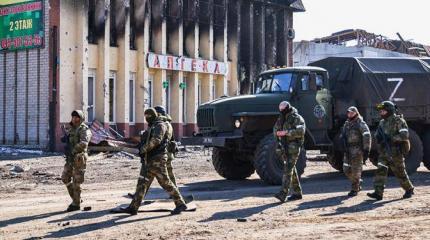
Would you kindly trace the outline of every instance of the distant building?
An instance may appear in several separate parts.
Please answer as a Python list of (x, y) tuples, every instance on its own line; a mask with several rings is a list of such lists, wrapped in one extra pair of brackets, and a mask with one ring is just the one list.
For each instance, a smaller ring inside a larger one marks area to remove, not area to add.
[[(34, 0), (22, 1), (8, 0), (0, 5), (0, 43), (2, 53), (0, 57), (0, 144), (43, 148), (58, 149), (61, 134), (60, 125), (69, 122), (72, 109), (84, 109), (88, 121), (99, 120), (105, 127), (110, 126), (126, 137), (136, 135), (145, 125), (143, 113), (146, 108), (162, 104), (172, 116), (177, 138), (197, 130), (196, 121), (196, 111), (199, 104), (223, 96), (249, 92), (259, 72), (273, 66), (292, 65), (292, 41), (294, 37), (293, 13), (305, 11), (301, 0), (94, 0)], [(22, 13), (32, 14), (32, 20), (28, 22)]]
[(397, 52), (365, 46), (351, 46), (335, 45), (327, 43), (318, 43), (306, 41), (299, 42), (295, 42), (293, 47), (294, 51), (294, 66), (305, 66), (313, 62), (329, 57), (415, 57), (410, 55)]
[(370, 33), (364, 30), (358, 29), (349, 29), (337, 32), (325, 37), (315, 39), (311, 41), (294, 42), (294, 65), (307, 65), (308, 63), (323, 59), (327, 57), (339, 56), (340, 57), (430, 57), (430, 46), (425, 45), (409, 41), (405, 41), (399, 33), (397, 33), (399, 40), (390, 39), (379, 34)]

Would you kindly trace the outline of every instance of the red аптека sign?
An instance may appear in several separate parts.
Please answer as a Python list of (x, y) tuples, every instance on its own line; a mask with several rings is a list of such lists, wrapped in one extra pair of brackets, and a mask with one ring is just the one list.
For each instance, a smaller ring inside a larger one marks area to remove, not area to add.
[(43, 47), (44, 37), (44, 25), (43, 4), (43, 0), (30, 0), (28, 1), (17, 1), (17, 3), (6, 5), (0, 5), (0, 50), (5, 51), (10, 51)]

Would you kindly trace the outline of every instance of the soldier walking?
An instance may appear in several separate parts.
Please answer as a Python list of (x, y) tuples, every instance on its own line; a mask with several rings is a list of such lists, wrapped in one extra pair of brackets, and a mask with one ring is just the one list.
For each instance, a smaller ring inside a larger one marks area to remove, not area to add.
[(379, 155), (377, 169), (374, 180), (374, 192), (366, 195), (377, 200), (382, 200), (385, 185), (389, 168), (390, 168), (399, 181), (401, 186), (405, 191), (403, 198), (410, 198), (414, 193), (414, 187), (408, 177), (405, 167), (404, 155), (408, 153), (410, 148), (408, 126), (402, 115), (398, 115), (396, 112), (396, 105), (390, 101), (385, 101), (377, 106), (381, 119), (375, 136), (377, 142)]
[(125, 208), (121, 208), (112, 212), (119, 212), (128, 213), (132, 215), (136, 215), (141, 203), (154, 179), (156, 178), (161, 187), (173, 198), (176, 208), (170, 213), (173, 215), (178, 214), (187, 209), (187, 207), (182, 196), (176, 186), (171, 181), (168, 175), (166, 166), (167, 160), (167, 150), (166, 150), (168, 142), (167, 126), (161, 119), (154, 108), (150, 108), (144, 111), (146, 121), (148, 124), (148, 133), (146, 141), (140, 149), (140, 153), (143, 157), (142, 166), (140, 172), (140, 174), (133, 199), (129, 206)]
[(367, 124), (363, 120), (357, 108), (352, 106), (347, 109), (347, 119), (342, 129), (341, 138), (343, 142), (344, 146), (343, 170), (345, 174), (352, 183), (351, 190), (347, 195), (351, 197), (356, 196), (361, 189), (361, 183), (362, 166), (364, 162), (368, 157), (370, 152), (371, 144), (371, 134)]
[(66, 134), (61, 140), (66, 143), (65, 153), (66, 157), (66, 163), (61, 177), (63, 182), (66, 186), (69, 194), (72, 199), (72, 203), (68, 206), (67, 211), (68, 212), (80, 210), (81, 194), (81, 189), (80, 185), (84, 182), (84, 177), (86, 166), (86, 162), (88, 158), (88, 145), (91, 139), (91, 132), (88, 127), (84, 122), (85, 120), (83, 111), (76, 110), (71, 113), (71, 117), (72, 117), (69, 128)]
[[(282, 187), (279, 193), (275, 194), (275, 197), (283, 203), (287, 200), (295, 200), (302, 199), (302, 192), (296, 168), (297, 160), (304, 142), (305, 130), (305, 122), (302, 116), (299, 115), (297, 110), (286, 101), (284, 101), (279, 104), (280, 115), (273, 129), (277, 145), (277, 153), (281, 153), (281, 157), (285, 164), (284, 167), (284, 173), (282, 183)], [(292, 189), (292, 194), (288, 196), (290, 188)]]
[(162, 106), (157, 106), (153, 108), (158, 112), (160, 119), (164, 121), (167, 126), (167, 136), (169, 143), (168, 141), (167, 154), (167, 165), (166, 163), (169, 178), (176, 187), (177, 185), (175, 175), (174, 176), (172, 162), (174, 158), (174, 155), (177, 150), (177, 146), (174, 138), (174, 134), (173, 127), (171, 123), (172, 119), (166, 112), (165, 108)]

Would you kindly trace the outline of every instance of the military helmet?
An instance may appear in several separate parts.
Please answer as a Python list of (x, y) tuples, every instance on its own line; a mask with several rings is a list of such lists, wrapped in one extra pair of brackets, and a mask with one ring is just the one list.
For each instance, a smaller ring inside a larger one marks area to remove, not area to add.
[(381, 102), (381, 103), (377, 105), (377, 110), (386, 110), (389, 114), (393, 114), (396, 110), (396, 106), (393, 102), (389, 101), (385, 101)]
[(287, 101), (282, 101), (281, 103), (280, 101), (279, 108), (280, 110), (281, 108), (285, 110), (283, 111), (289, 112), (291, 109), (292, 108), (290, 103)]
[(348, 108), (347, 111), (348, 112), (354, 112), (358, 114), (359, 112), (357, 108), (354, 106), (352, 106)]
[(166, 116), (166, 111), (164, 107), (160, 105), (156, 106), (154, 108), (158, 114), (163, 115), (161, 116)]

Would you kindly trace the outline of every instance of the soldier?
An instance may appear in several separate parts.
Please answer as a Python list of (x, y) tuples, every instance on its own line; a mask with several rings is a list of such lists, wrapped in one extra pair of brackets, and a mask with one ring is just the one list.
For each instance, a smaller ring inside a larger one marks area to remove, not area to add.
[[(284, 101), (279, 104), (280, 115), (274, 127), (274, 134), (277, 141), (277, 152), (280, 153), (285, 164), (284, 167), (284, 172), (281, 191), (274, 196), (283, 203), (287, 199), (288, 201), (302, 199), (302, 192), (296, 168), (297, 160), (304, 142), (305, 130), (305, 124), (304, 119), (300, 116), (295, 108), (290, 105), (288, 101)], [(291, 187), (293, 192), (289, 197), (288, 194)]]
[(369, 130), (368, 126), (363, 120), (357, 108), (352, 106), (347, 109), (347, 119), (342, 129), (341, 138), (343, 142), (345, 149), (344, 157), (343, 162), (343, 170), (345, 174), (352, 183), (351, 191), (347, 195), (351, 197), (356, 196), (361, 189), (361, 182), (362, 166), (364, 162), (368, 157), (370, 152), (371, 142), (371, 134)]
[(128, 213), (132, 215), (136, 215), (142, 201), (154, 178), (156, 178), (158, 182), (164, 190), (168, 192), (175, 202), (176, 208), (170, 213), (173, 215), (178, 214), (187, 209), (187, 207), (182, 196), (177, 188), (171, 181), (168, 176), (166, 165), (167, 159), (167, 150), (166, 150), (168, 141), (167, 126), (161, 119), (154, 108), (150, 108), (144, 111), (146, 121), (148, 124), (148, 138), (140, 149), (140, 154), (144, 156), (135, 194), (132, 201), (128, 207), (113, 211), (116, 212)]
[(84, 177), (88, 155), (87, 153), (88, 145), (91, 139), (91, 132), (88, 127), (84, 122), (85, 120), (83, 112), (79, 110), (76, 110), (71, 113), (72, 118), (70, 124), (68, 132), (61, 140), (66, 143), (66, 163), (62, 175), (62, 181), (66, 186), (69, 194), (73, 201), (66, 210), (68, 212), (80, 210), (81, 194), (81, 189), (80, 185), (84, 182)]
[(377, 143), (379, 156), (378, 157), (378, 163), (374, 181), (374, 192), (366, 194), (370, 197), (382, 201), (385, 184), (387, 177), (388, 169), (390, 168), (394, 174), (399, 180), (401, 186), (405, 191), (403, 198), (410, 198), (414, 193), (414, 187), (409, 179), (409, 178), (405, 169), (404, 155), (408, 152), (410, 147), (409, 138), (408, 126), (402, 115), (398, 115), (396, 112), (396, 108), (395, 104), (389, 101), (384, 101), (376, 107), (382, 119), (381, 119), (375, 136)]
[(154, 108), (160, 116), (160, 120), (161, 119), (166, 123), (167, 127), (167, 134), (169, 143), (167, 155), (167, 167), (168, 175), (170, 179), (175, 186), (177, 186), (176, 181), (176, 179), (173, 172), (172, 161), (174, 159), (174, 155), (177, 149), (176, 143), (174, 139), (174, 136), (173, 127), (171, 123), (172, 119), (166, 112), (164, 107), (162, 106), (156, 106)]

